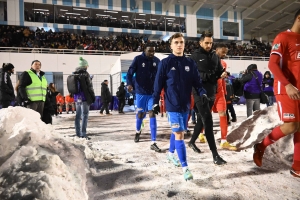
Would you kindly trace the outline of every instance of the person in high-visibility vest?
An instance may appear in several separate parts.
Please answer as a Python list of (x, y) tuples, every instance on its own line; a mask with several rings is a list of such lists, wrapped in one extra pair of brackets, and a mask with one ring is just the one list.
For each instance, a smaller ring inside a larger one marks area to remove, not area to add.
[(28, 70), (23, 72), (20, 77), (19, 91), (23, 102), (24, 102), (25, 107), (29, 108), (38, 112), (41, 116), (42, 118), (43, 114), (44, 104), (46, 99), (47, 87), (47, 81), (45, 77), (45, 73), (41, 70), (41, 62), (38, 60), (34, 60), (31, 64), (31, 69)]

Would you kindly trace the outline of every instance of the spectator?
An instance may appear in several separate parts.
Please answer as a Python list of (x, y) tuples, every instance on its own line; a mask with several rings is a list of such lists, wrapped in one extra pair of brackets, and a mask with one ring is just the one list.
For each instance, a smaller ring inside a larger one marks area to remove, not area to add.
[(14, 90), (10, 76), (12, 75), (10, 74), (14, 74), (14, 66), (10, 63), (3, 63), (2, 67), (0, 70), (0, 104), (2, 104), (2, 108), (6, 108), (11, 105), (11, 102), (15, 100), (15, 97)]
[(72, 114), (74, 114), (75, 108), (75, 104), (73, 96), (70, 94), (66, 96), (65, 99), (66, 111), (68, 115), (69, 113), (70, 106), (71, 106), (72, 112)]
[(267, 106), (271, 106), (273, 105), (275, 100), (274, 94), (273, 83), (274, 85), (274, 80), (271, 76), (271, 75), (270, 71), (266, 71), (264, 74), (264, 77), (262, 82), (262, 86), (264, 93), (268, 95), (269, 99), (269, 104), (268, 102)]
[(62, 114), (63, 106), (65, 102), (64, 98), (65, 97), (60, 94), (62, 93), (58, 93), (56, 97), (57, 108), (57, 112), (60, 114)]
[[(248, 66), (246, 71), (244, 75), (242, 76), (241, 81), (245, 84), (244, 87), (244, 96), (246, 100), (247, 116), (248, 117), (252, 115), (253, 111), (260, 110), (260, 101), (261, 85), (263, 76), (262, 75), (257, 69), (257, 65), (256, 64), (252, 64)], [(258, 80), (258, 84), (257, 82)]]
[(110, 113), (108, 108), (109, 106), (109, 104), (111, 100), (111, 94), (108, 87), (108, 80), (104, 80), (101, 84), (101, 97), (102, 103), (103, 103), (101, 108), (100, 111), (100, 116), (104, 116), (103, 112), (105, 108), (106, 114), (107, 115), (111, 115), (111, 113)]
[(57, 108), (56, 97), (58, 94), (59, 93), (56, 88), (54, 83), (50, 83), (47, 88), (47, 93), (49, 94), (50, 102), (51, 103), (54, 110), (54, 115), (57, 116), (58, 114)]
[(118, 87), (117, 96), (119, 102), (118, 103), (118, 110), (120, 114), (124, 114), (123, 109), (125, 105), (125, 100), (126, 92), (124, 82), (121, 82), (121, 85)]

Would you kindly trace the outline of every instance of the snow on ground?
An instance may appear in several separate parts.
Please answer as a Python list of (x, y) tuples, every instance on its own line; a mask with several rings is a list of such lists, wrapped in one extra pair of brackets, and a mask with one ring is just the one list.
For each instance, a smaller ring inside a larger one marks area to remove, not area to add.
[[(88, 124), (88, 134), (92, 139), (88, 141), (75, 137), (74, 122), (74, 114), (63, 114), (54, 119), (53, 125), (46, 125), (39, 120), (38, 114), (28, 109), (18, 107), (14, 108), (0, 109), (0, 199), (66, 199), (116, 199), (120, 200), (161, 199), (300, 199), (300, 179), (292, 177), (289, 173), (292, 160), (293, 144), (291, 138), (284, 138), (267, 148), (264, 158), (262, 168), (256, 167), (252, 160), (253, 149), (252, 148), (253, 142), (263, 135), (259, 130), (266, 131), (277, 123), (274, 110), (266, 111), (270, 113), (254, 120), (243, 125), (250, 128), (240, 128), (244, 134), (239, 133), (238, 128), (233, 128), (230, 138), (239, 145), (242, 150), (235, 152), (219, 149), (219, 153), (229, 163), (224, 166), (214, 166), (212, 156), (207, 144), (196, 143), (203, 153), (197, 154), (187, 147), (187, 153), (189, 166), (194, 176), (194, 180), (186, 182), (184, 181), (181, 168), (176, 168), (166, 160), (166, 151), (159, 153), (150, 150), (150, 137), (147, 119), (146, 124), (139, 143), (134, 143), (135, 127), (135, 116), (133, 112), (128, 112), (124, 115), (120, 115), (114, 112), (112, 116), (99, 117), (99, 112), (91, 111)], [(157, 143), (162, 148), (168, 148), (170, 129), (166, 117), (158, 117), (158, 128)], [(244, 105), (235, 106), (238, 118), (238, 124), (246, 119), (246, 109)], [(216, 137), (217, 142), (220, 137), (218, 123), (218, 115), (214, 113)], [(273, 119), (273, 124), (269, 124), (267, 119)], [(132, 106), (126, 110), (133, 110)], [(267, 120), (261, 124), (262, 119)], [(186, 142), (190, 139), (186, 136)]]

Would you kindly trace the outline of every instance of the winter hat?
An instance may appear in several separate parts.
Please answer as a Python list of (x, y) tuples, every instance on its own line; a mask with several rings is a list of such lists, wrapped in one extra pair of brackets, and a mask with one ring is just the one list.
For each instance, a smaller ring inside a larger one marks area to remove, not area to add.
[(14, 69), (14, 66), (10, 63), (3, 63), (2, 68), (6, 71)]
[(82, 68), (87, 68), (85, 67), (89, 66), (87, 61), (81, 57), (79, 59), (79, 66), (77, 67)]
[(257, 70), (257, 65), (255, 64), (250, 64), (247, 68), (247, 70)]

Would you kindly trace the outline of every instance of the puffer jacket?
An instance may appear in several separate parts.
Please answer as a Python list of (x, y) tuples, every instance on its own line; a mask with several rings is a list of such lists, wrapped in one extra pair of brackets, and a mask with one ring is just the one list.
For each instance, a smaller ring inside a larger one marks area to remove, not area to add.
[[(244, 97), (247, 99), (259, 99), (260, 97), (261, 89), (262, 85), (262, 73), (257, 70), (250, 70), (250, 71), (242, 76), (241, 80), (244, 84), (245, 82), (244, 89)], [(257, 80), (256, 79), (257, 76)], [(256, 81), (258, 80), (258, 82)]]
[(11, 73), (8, 72), (2, 68), (0, 70), (0, 102), (5, 101), (11, 101), (15, 100), (15, 97), (14, 90), (10, 76), (11, 76)]

